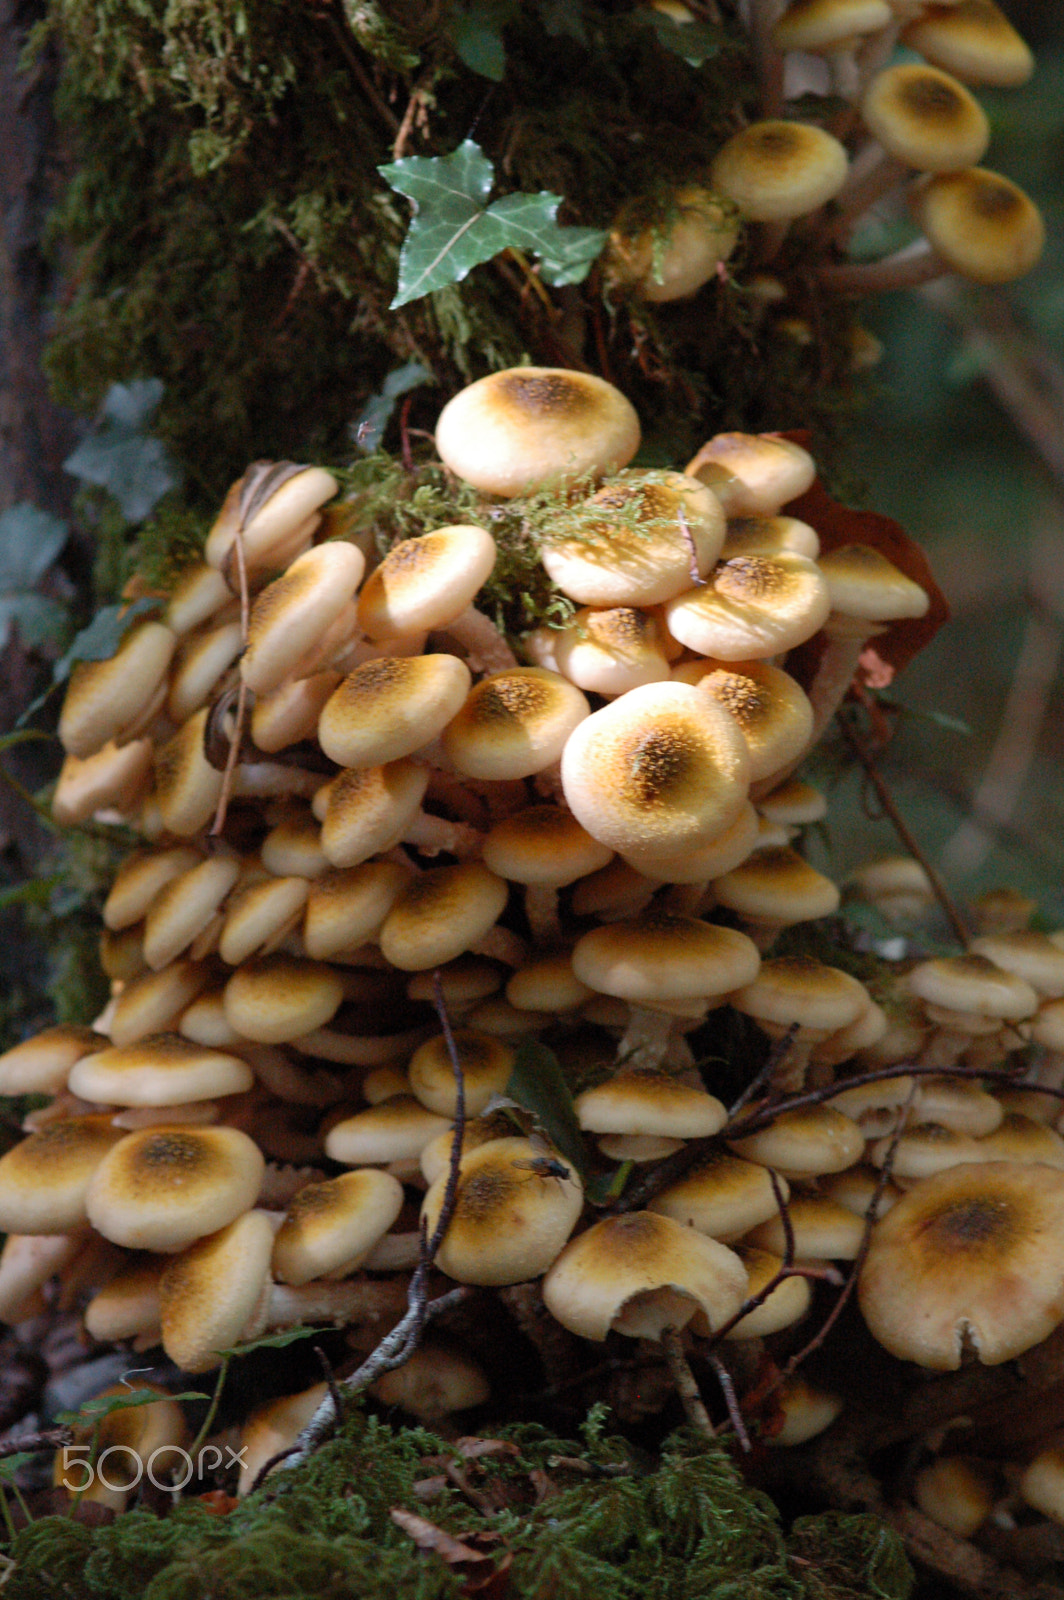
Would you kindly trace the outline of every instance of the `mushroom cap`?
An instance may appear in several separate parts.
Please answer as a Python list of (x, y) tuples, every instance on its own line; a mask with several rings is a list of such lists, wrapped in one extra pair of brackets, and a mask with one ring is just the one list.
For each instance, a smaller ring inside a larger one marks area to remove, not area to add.
[(199, 627), (233, 599), (233, 593), (221, 572), (204, 562), (195, 562), (181, 572), (172, 588), (162, 620), (178, 636), (186, 634)]
[(256, 954), (269, 952), (301, 923), (310, 887), (308, 880), (300, 876), (273, 877), (248, 885), (232, 897), (226, 908), (225, 920), (218, 939), (218, 954), (228, 965), (235, 966)]
[(451, 470), (482, 492), (507, 497), (528, 493), (555, 481), (600, 475), (626, 466), (640, 442), (639, 420), (629, 401), (609, 383), (592, 375), (564, 369), (522, 367), (489, 374), (455, 395), (442, 410), (437, 426), (436, 443), (440, 456)]
[(715, 495), (702, 483), (678, 472), (632, 470), (609, 481), (583, 504), (558, 517), (544, 540), (540, 560), (561, 591), (580, 604), (599, 607), (657, 605), (691, 586), (695, 569), (702, 576), (718, 557), (725, 535), (725, 516)]
[(109, 1105), (148, 1107), (174, 1106), (245, 1092), (255, 1079), (245, 1060), (202, 1046), (175, 1034), (166, 1033), (149, 1036), (123, 1048), (113, 1046), (83, 1057), (72, 1070), (70, 1089), (83, 1099)]
[[(855, 1260), (862, 1246), (866, 1231), (865, 1219), (840, 1203), (822, 1196), (798, 1195), (790, 1199), (788, 1211), (796, 1258), (800, 1260)], [(748, 1235), (749, 1243), (761, 1249), (781, 1254), (787, 1248), (787, 1232), (778, 1214), (761, 1224)]]
[(875, 1227), (857, 1289), (862, 1312), (875, 1338), (895, 1355), (935, 1370), (956, 1370), (967, 1347), (985, 1364), (997, 1364), (1019, 1355), (1048, 1336), (1064, 1316), (1064, 1256), (1060, 1247), (1064, 1226), (1064, 1172), (1006, 1162), (958, 1166), (929, 1177), (908, 1192)]
[(376, 767), (409, 755), (437, 737), (462, 708), (473, 682), (468, 666), (456, 656), (441, 653), (407, 657), (383, 657), (362, 663), (342, 681), (322, 710), (318, 724), (318, 740), (325, 754), (342, 766), (354, 768)]
[[(462, 1070), (466, 1113), (474, 1118), (483, 1112), (494, 1095), (503, 1093), (509, 1081), (515, 1057), (515, 1049), (500, 1040), (471, 1029), (455, 1029), (452, 1033), (453, 1044)], [(416, 1049), (408, 1064), (409, 1085), (414, 1096), (430, 1110), (440, 1115), (454, 1117), (457, 1109), (457, 1083), (446, 1038), (441, 1034), (427, 1040)]]
[(116, 809), (124, 813), (134, 812), (144, 803), (150, 788), (154, 750), (151, 739), (139, 739), (120, 746), (110, 741), (94, 754), (84, 759), (69, 755), (64, 760), (51, 802), (52, 817), (61, 826), (73, 826), (86, 821), (101, 809)]
[[(704, 444), (684, 469), (685, 474), (695, 477), (709, 487), (723, 506), (728, 518), (775, 517), (781, 506), (805, 493), (814, 481), (816, 474), (815, 462), (808, 452), (792, 441), (769, 434), (756, 435), (738, 432), (716, 434)], [(788, 549), (797, 551), (793, 540), (789, 538), (780, 546), (780, 553)]]
[(241, 661), (241, 675), (252, 693), (265, 695), (279, 686), (353, 598), (365, 567), (365, 558), (356, 545), (342, 541), (334, 541), (312, 548), (292, 562), (283, 575), (260, 592), (251, 608), (246, 649)]
[(1023, 190), (1002, 175), (975, 166), (965, 171), (939, 174), (924, 182), (913, 201), (917, 220), (934, 249), (950, 269), (976, 282), (992, 285), (1012, 281), (1030, 271), (1042, 256), (1046, 232), (1040, 211)]
[[(458, 1281), (488, 1286), (521, 1282), (541, 1275), (558, 1256), (577, 1221), (583, 1207), (583, 1189), (578, 1174), (568, 1166), (564, 1177), (542, 1169), (549, 1163), (541, 1146), (520, 1137), (486, 1143), (461, 1158), (454, 1213), (436, 1256), (436, 1266)], [(421, 1219), (430, 1236), (437, 1225), (449, 1179), (446, 1168), (430, 1187), (422, 1204)]]
[[(649, 1203), (648, 1208), (726, 1243), (737, 1241), (755, 1227), (778, 1214), (778, 1205), (767, 1167), (761, 1163), (748, 1161), (720, 1147), (707, 1152), (683, 1178), (659, 1192)], [(790, 1189), (786, 1179), (779, 1177), (778, 1182), (785, 1201)]]
[(736, 868), (713, 881), (713, 892), (718, 902), (749, 920), (783, 926), (831, 915), (838, 909), (840, 898), (838, 887), (828, 878), (814, 869), (790, 845), (758, 849)]
[(201, 859), (198, 852), (187, 846), (157, 848), (136, 852), (123, 862), (114, 878), (103, 909), (103, 922), (111, 931), (119, 931), (141, 921), (157, 895), (172, 879), (196, 866)]
[(865, 1146), (864, 1136), (858, 1124), (832, 1107), (823, 1105), (799, 1110), (781, 1112), (768, 1126), (745, 1136), (728, 1140), (728, 1147), (740, 1156), (772, 1167), (794, 1179), (808, 1178), (841, 1171), (855, 1164), (862, 1156)]
[(203, 749), (209, 712), (207, 708), (200, 708), (154, 755), (156, 798), (166, 832), (185, 838), (199, 832), (212, 817), (222, 791), (223, 773), (210, 764)]
[(275, 753), (294, 743), (315, 737), (321, 710), (342, 679), (338, 672), (329, 670), (290, 680), (267, 694), (256, 696), (250, 719), (251, 740), (262, 752)]
[(625, 863), (639, 872), (645, 872), (648, 879), (672, 883), (705, 883), (725, 874), (746, 860), (758, 844), (758, 815), (750, 803), (746, 801), (732, 823), (719, 835), (702, 846), (689, 848), (675, 855), (657, 856), (652, 853), (644, 856), (637, 850), (626, 850)]
[(339, 1008), (343, 998), (343, 982), (335, 970), (324, 964), (276, 953), (247, 963), (234, 973), (226, 986), (224, 1000), (226, 1019), (242, 1037), (258, 1043), (275, 1044), (298, 1038), (328, 1023)]
[(1027, 44), (993, 0), (961, 0), (955, 4), (927, 5), (902, 31), (901, 40), (935, 65), (954, 74), (965, 83), (1016, 88), (1026, 82), (1034, 70), (1034, 56)]
[(479, 526), (462, 524), (444, 527), (394, 545), (366, 581), (359, 595), (358, 622), (369, 637), (381, 641), (444, 628), (469, 606), (494, 569), (497, 552), (493, 537)]
[(565, 627), (551, 631), (551, 644), (555, 664), (562, 675), (582, 689), (612, 697), (644, 684), (667, 679), (670, 673), (662, 624), (656, 615), (633, 606), (617, 606), (604, 609), (580, 608)]
[(143, 1333), (157, 1333), (159, 1325), (159, 1279), (167, 1263), (167, 1257), (145, 1254), (128, 1258), (127, 1264), (97, 1292), (89, 1302), (84, 1313), (85, 1328), (95, 1340), (108, 1343), (134, 1338)]
[(803, 753), (810, 743), (813, 730), (813, 711), (809, 699), (795, 679), (781, 669), (763, 661), (737, 662), (722, 664), (709, 661), (683, 664), (672, 672), (674, 681), (690, 682), (702, 692), (711, 696), (738, 724), (750, 752), (752, 781), (768, 778)]
[(907, 983), (911, 992), (926, 1002), (958, 1012), (970, 1012), (986, 1017), (1017, 1021), (1033, 1015), (1038, 1010), (1038, 998), (1034, 989), (1022, 978), (999, 967), (984, 955), (968, 954), (963, 956), (934, 958), (920, 963), (908, 973)]
[(310, 887), (303, 930), (303, 943), (308, 957), (324, 961), (341, 952), (353, 950), (375, 938), (400, 891), (410, 877), (410, 871), (396, 862), (368, 861), (352, 868), (329, 872), (316, 880)]
[(848, 163), (845, 149), (833, 136), (813, 125), (794, 121), (768, 120), (753, 123), (729, 139), (716, 155), (709, 170), (714, 188), (732, 200), (746, 219), (762, 222), (786, 221), (813, 211), (836, 195), (847, 177)]
[(228, 621), (210, 630), (192, 635), (181, 642), (170, 677), (166, 701), (167, 714), (174, 724), (181, 723), (212, 699), (221, 679), (241, 653), (243, 639), (240, 621)]
[(63, 1234), (86, 1224), (86, 1196), (92, 1177), (108, 1152), (122, 1137), (122, 1131), (114, 1128), (108, 1115), (57, 1118), (9, 1149), (0, 1160), (0, 1230), (15, 1234)]
[(157, 972), (147, 972), (128, 982), (115, 1000), (109, 1028), (112, 1045), (122, 1048), (135, 1044), (151, 1035), (170, 1030), (188, 1005), (196, 998), (209, 981), (210, 971), (204, 962), (179, 961)]
[(396, 1406), (430, 1427), (453, 1413), (483, 1404), (490, 1396), (490, 1383), (480, 1367), (467, 1355), (436, 1340), (428, 1339), (399, 1367), (383, 1374), (371, 1387), (370, 1393), (384, 1406)]
[(711, 189), (689, 184), (670, 193), (659, 208), (636, 201), (622, 209), (610, 232), (606, 272), (612, 282), (632, 287), (642, 299), (655, 304), (688, 297), (714, 276), (719, 266), (730, 257), (738, 241), (739, 229), (734, 210)]
[(338, 484), (331, 474), (318, 466), (298, 467), (291, 463), (257, 462), (231, 486), (220, 513), (208, 535), (204, 552), (206, 563), (222, 570), (231, 554), (238, 528), (242, 534), (244, 554), (249, 570), (281, 567), (304, 547), (320, 520), (316, 512), (338, 492)]
[(255, 1203), (266, 1164), (256, 1144), (240, 1130), (226, 1127), (160, 1126), (129, 1133), (113, 1146), (95, 1171), (86, 1201), (89, 1220), (104, 1237), (129, 1248), (171, 1253), (226, 1225)]
[(333, 1160), (347, 1165), (380, 1164), (417, 1158), (428, 1143), (450, 1128), (450, 1119), (429, 1110), (411, 1095), (396, 1095), (352, 1116), (335, 1123), (325, 1137), (325, 1153)]
[(784, 551), (775, 556), (736, 556), (717, 565), (705, 586), (684, 591), (665, 606), (666, 623), (672, 635), (696, 653), (723, 661), (746, 661), (778, 655), (810, 639), (827, 620), (832, 605), (827, 585), (817, 566), (804, 557)]
[(772, 27), (772, 40), (778, 50), (801, 50), (809, 53), (826, 54), (848, 46), (867, 35), (879, 32), (893, 21), (893, 13), (886, 0), (792, 0), (785, 12)]
[(13, 1097), (25, 1094), (59, 1094), (66, 1086), (70, 1069), (82, 1056), (99, 1049), (107, 1043), (106, 1038), (89, 1028), (66, 1024), (59, 1024), (43, 1030), (0, 1054), (0, 1095)]
[(429, 767), (404, 758), (380, 766), (345, 768), (315, 795), (315, 808), (324, 797), (321, 844), (328, 861), (336, 868), (355, 867), (379, 852), (387, 851), (399, 842), (418, 813), (428, 785)]
[[(808, 1280), (799, 1276), (783, 1278), (761, 1304), (739, 1320), (725, 1337), (731, 1341), (765, 1337), (797, 1322), (804, 1316), (811, 1302), (812, 1292)], [(753, 1298), (763, 1291), (784, 1265), (784, 1258), (777, 1253), (752, 1245), (742, 1245), (736, 1251), (748, 1274), (747, 1298)], [(696, 1314), (692, 1329), (696, 1334), (706, 1332)]]
[(258, 858), (265, 871), (279, 877), (294, 875), (310, 880), (317, 879), (328, 872), (330, 864), (321, 847), (319, 824), (311, 811), (303, 806), (282, 817), (263, 839)]
[(1038, 1452), (1028, 1464), (1019, 1482), (1019, 1492), (1026, 1503), (1056, 1523), (1064, 1522), (1064, 1450), (1059, 1446), (1049, 1446)]
[(572, 732), (589, 715), (590, 707), (583, 693), (559, 674), (541, 667), (523, 667), (498, 672), (481, 679), (470, 691), (443, 733), (443, 748), (461, 775), (479, 779), (515, 780), (539, 773), (558, 760)]
[(622, 1068), (612, 1078), (579, 1094), (574, 1102), (581, 1128), (589, 1132), (663, 1136), (668, 1138), (687, 1139), (708, 1137), (718, 1132), (727, 1121), (727, 1110), (720, 1101), (705, 1091), (679, 1081), (656, 1069)]
[(482, 852), (484, 863), (500, 876), (510, 881), (531, 885), (562, 887), (603, 867), (612, 859), (612, 851), (590, 835), (570, 812), (556, 805), (542, 804), (523, 809), (497, 821), (485, 837)]
[(753, 980), (761, 963), (756, 947), (745, 935), (695, 918), (654, 911), (630, 920), (616, 921), (594, 928), (580, 938), (572, 952), (572, 965), (576, 976), (594, 990), (633, 1002), (649, 1004), (707, 998), (732, 992)]
[(1064, 951), (1043, 933), (1028, 928), (1016, 931), (981, 935), (970, 942), (969, 949), (972, 954), (985, 956), (997, 966), (1024, 979), (1043, 997), (1054, 1000), (1064, 997)]
[(877, 549), (869, 545), (853, 544), (836, 548), (821, 556), (818, 566), (827, 584), (833, 611), (874, 623), (925, 616), (930, 604), (930, 597), (922, 587), (904, 574)]
[(296, 1287), (320, 1277), (340, 1277), (354, 1271), (396, 1221), (403, 1206), (403, 1186), (390, 1174), (373, 1168), (349, 1172), (323, 1182), (306, 1184), (293, 1196), (275, 1242), (272, 1259), (274, 1275), (282, 1282)]
[(114, 655), (106, 660), (77, 662), (71, 673), (58, 727), (59, 738), (68, 754), (83, 759), (93, 755), (141, 715), (165, 680), (177, 642), (174, 633), (162, 623), (149, 620), (134, 625), (124, 637)]
[(953, 172), (975, 165), (982, 157), (989, 143), (990, 129), (986, 113), (966, 88), (948, 74), (923, 63), (904, 63), (888, 67), (874, 77), (862, 97), (861, 112), (866, 125), (892, 157), (920, 171)]
[(518, 1010), (554, 1014), (575, 1010), (593, 997), (594, 991), (577, 978), (572, 968), (570, 952), (562, 950), (528, 961), (518, 968), (507, 981), (505, 992), (507, 1001)]
[(205, 859), (195, 856), (193, 865), (177, 873), (159, 889), (146, 912), (142, 953), (148, 965), (158, 971), (169, 965), (188, 949), (209, 924), (236, 883), (240, 874), (240, 862), (236, 857), (218, 853)]
[(1064, 1170), (1064, 1139), (1050, 1127), (1030, 1116), (1016, 1111), (1008, 1111), (997, 1128), (979, 1140), (982, 1159), (1041, 1164)]
[(758, 811), (769, 820), (787, 826), (800, 826), (820, 820), (827, 814), (827, 801), (822, 791), (803, 781), (792, 777), (758, 800)]
[(749, 780), (749, 756), (746, 743), (733, 719), (690, 685), (668, 682), (637, 687), (586, 718), (570, 735), (562, 755), (561, 774), (566, 801), (582, 826), (594, 837), (615, 850), (667, 856), (712, 842), (734, 820), (746, 799)]
[(457, 865), (432, 868), (414, 877), (401, 889), (380, 930), (379, 944), (386, 961), (404, 971), (425, 971), (453, 959), (480, 942), (497, 921), (508, 899), (508, 885), (480, 861), (466, 861)]
[(565, 1328), (583, 1338), (602, 1342), (611, 1330), (639, 1338), (658, 1338), (667, 1327), (682, 1329), (700, 1309), (713, 1330), (738, 1311), (746, 1295), (747, 1273), (737, 1255), (724, 1245), (657, 1213), (645, 1211), (604, 1218), (572, 1241), (559, 1256), (543, 1281), (543, 1297), (548, 1310)]
[(159, 1290), (163, 1347), (171, 1360), (183, 1370), (192, 1373), (208, 1371), (220, 1364), (220, 1351), (239, 1341), (259, 1304), (267, 1280), (274, 1241), (274, 1228), (265, 1212), (249, 1210), (168, 1262), (160, 1280)]
[(769, 515), (732, 517), (728, 520), (726, 536), (720, 559), (725, 561), (737, 556), (764, 555), (771, 556), (783, 551), (789, 551), (815, 561), (820, 555), (820, 540), (815, 530), (807, 523), (790, 515)]

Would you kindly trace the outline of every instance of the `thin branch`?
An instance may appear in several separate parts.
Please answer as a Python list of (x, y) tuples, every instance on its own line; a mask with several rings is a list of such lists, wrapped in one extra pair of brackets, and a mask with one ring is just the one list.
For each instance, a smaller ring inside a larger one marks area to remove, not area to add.
[(40, 1453), (68, 1446), (73, 1442), (74, 1436), (73, 1431), (67, 1427), (59, 1427), (0, 1440), (0, 1459), (6, 1458), (24, 1453)]
[[(967, 946), (970, 935), (957, 905), (940, 875), (930, 862), (919, 842), (900, 813), (888, 786), (878, 768), (875, 757), (848, 718), (840, 712), (835, 716), (844, 738), (870, 780), (886, 815), (909, 852), (926, 872), (933, 891), (962, 948)], [(864, 696), (864, 690), (856, 691), (859, 701)]]
[(730, 1421), (743, 1452), (749, 1454), (752, 1450), (752, 1445), (744, 1423), (740, 1406), (735, 1391), (731, 1375), (715, 1352), (709, 1350), (708, 1359), (716, 1375), (725, 1399)]
[(694, 1429), (705, 1436), (714, 1437), (715, 1431), (706, 1408), (693, 1373), (685, 1355), (680, 1334), (676, 1328), (668, 1327), (661, 1332), (660, 1340), (677, 1394), (681, 1401), (687, 1420)]
[[(210, 837), (219, 837), (223, 832), (237, 764), (243, 739), (247, 708), (247, 683), (240, 675), (235, 715), (217, 807), (210, 831)], [(242, 524), (235, 529), (233, 544), (240, 602), (241, 649), (246, 650), (249, 634), (250, 608), (248, 578)]]

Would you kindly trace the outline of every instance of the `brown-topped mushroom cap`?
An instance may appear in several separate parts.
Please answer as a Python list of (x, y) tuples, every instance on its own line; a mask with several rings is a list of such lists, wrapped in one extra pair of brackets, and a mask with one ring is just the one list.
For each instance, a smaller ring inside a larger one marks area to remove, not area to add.
[(668, 630), (687, 647), (701, 655), (728, 661), (763, 659), (790, 650), (813, 636), (829, 617), (831, 603), (827, 585), (817, 566), (802, 556), (783, 551), (774, 556), (738, 556), (719, 563), (704, 586), (686, 590), (665, 605)]
[(57, 732), (66, 752), (83, 759), (93, 755), (135, 721), (152, 700), (166, 676), (176, 644), (176, 636), (164, 624), (148, 620), (132, 626), (110, 659), (76, 663), (70, 677)]
[(817, 126), (794, 121), (770, 120), (752, 123), (728, 140), (715, 157), (710, 168), (713, 187), (733, 201), (743, 216), (755, 222), (786, 221), (812, 212), (836, 195), (847, 177), (848, 165), (846, 153), (840, 142)]
[(96, 1169), (87, 1196), (88, 1218), (103, 1236), (129, 1248), (173, 1252), (229, 1223), (255, 1203), (266, 1163), (256, 1144), (245, 1134), (233, 1128), (161, 1126), (128, 1134), (116, 1144)]
[(72, 1070), (70, 1088), (82, 1098), (102, 1104), (149, 1107), (175, 1106), (244, 1092), (252, 1086), (253, 1072), (241, 1058), (202, 1046), (171, 1032), (149, 1036), (129, 1046), (106, 1048), (81, 1058)]
[(990, 134), (989, 122), (981, 106), (961, 83), (937, 68), (920, 63), (904, 63), (888, 67), (874, 77), (862, 97), (861, 114), (871, 132), (894, 158), (920, 171), (951, 172), (976, 165), (986, 151)]
[(403, 1187), (391, 1174), (371, 1168), (349, 1172), (323, 1182), (307, 1184), (293, 1197), (275, 1242), (272, 1260), (274, 1273), (280, 1282), (298, 1286), (320, 1277), (340, 1277), (354, 1271), (395, 1222), (403, 1205)]
[(91, 1179), (109, 1150), (122, 1138), (122, 1131), (114, 1128), (106, 1115), (58, 1118), (8, 1150), (0, 1160), (0, 1230), (18, 1234), (62, 1234), (84, 1225), (86, 1218), (86, 1195)]
[(578, 978), (596, 991), (641, 1004), (708, 998), (730, 992), (753, 980), (761, 961), (753, 942), (740, 933), (687, 916), (651, 911), (636, 919), (607, 923), (584, 934), (572, 951), (572, 967)]
[(159, 1289), (163, 1345), (168, 1357), (186, 1372), (204, 1372), (218, 1365), (221, 1358), (218, 1352), (238, 1343), (259, 1304), (268, 1275), (274, 1240), (273, 1226), (264, 1211), (247, 1211), (169, 1262), (161, 1278)]
[(1017, 87), (1026, 82), (1034, 69), (1033, 52), (993, 0), (961, 0), (954, 4), (927, 5), (904, 29), (901, 36), (903, 42), (935, 65), (955, 75), (967, 83), (1003, 87)]
[(472, 681), (468, 666), (451, 654), (431, 654), (411, 657), (384, 657), (363, 663), (345, 678), (324, 706), (318, 724), (318, 739), (326, 755), (343, 767), (362, 768), (382, 765), (409, 755), (437, 737), (465, 703)]
[(494, 539), (483, 529), (474, 525), (452, 525), (397, 543), (370, 575), (359, 594), (358, 611), (359, 624), (373, 640), (395, 639), (444, 628), (464, 611), (491, 574), (497, 555)]
[(1007, 178), (983, 168), (976, 167), (960, 172), (939, 174), (925, 182), (913, 201), (916, 218), (936, 253), (950, 269), (975, 282), (991, 284), (1007, 283), (1027, 273), (1039, 262), (1045, 243), (1045, 227), (1041, 213), (1025, 192)]

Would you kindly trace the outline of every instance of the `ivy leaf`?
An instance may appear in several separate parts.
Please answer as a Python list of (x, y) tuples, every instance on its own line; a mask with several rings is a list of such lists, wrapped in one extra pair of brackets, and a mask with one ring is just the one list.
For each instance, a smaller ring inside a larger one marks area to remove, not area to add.
[(323, 1332), (320, 1326), (301, 1326), (278, 1333), (269, 1335), (216, 1352), (226, 1358), (243, 1356), (260, 1349), (281, 1349), (293, 1343)]
[(85, 482), (104, 489), (115, 498), (127, 522), (143, 522), (161, 498), (181, 480), (163, 442), (141, 431), (162, 396), (163, 386), (159, 380), (150, 379), (124, 385), (115, 383), (109, 390), (102, 407), (102, 425), (85, 439), (63, 463), (64, 470)]
[(552, 1051), (537, 1041), (525, 1040), (517, 1049), (510, 1077), (505, 1092), (525, 1110), (532, 1114), (548, 1139), (584, 1178), (587, 1174), (589, 1163), (570, 1090), (557, 1059)]
[(605, 241), (606, 233), (592, 229), (560, 227), (554, 219), (562, 198), (544, 191), (537, 195), (510, 195), (488, 205), (494, 177), (493, 165), (476, 143), (467, 139), (449, 157), (410, 157), (378, 168), (391, 187), (412, 201), (416, 211), (401, 250), (397, 293), (391, 305), (394, 309), (444, 286), (462, 281), (471, 269), (510, 247), (541, 257), (550, 282), (580, 282)]
[(389, 373), (384, 380), (379, 392), (370, 397), (363, 410), (351, 428), (356, 447), (366, 455), (376, 451), (394, 410), (396, 400), (420, 385), (435, 382), (432, 372), (420, 362), (410, 362)]
[(640, 19), (652, 27), (661, 45), (696, 69), (719, 53), (723, 36), (721, 30), (711, 25), (695, 21), (679, 23), (664, 13), (648, 7), (640, 15)]
[(39, 649), (60, 643), (68, 622), (66, 608), (56, 600), (30, 592), (0, 595), (0, 648), (7, 644), (12, 625), (17, 625), (19, 635), (24, 645), (31, 649)]
[(28, 502), (19, 502), (0, 515), (0, 591), (32, 590), (57, 557), (68, 537), (68, 528), (66, 523)]
[(470, 0), (467, 4), (454, 9), (450, 22), (451, 43), (462, 62), (474, 72), (494, 82), (501, 82), (505, 74), (506, 57), (502, 29), (513, 18), (516, 8), (510, 0)]
[(211, 1396), (198, 1391), (190, 1391), (174, 1395), (161, 1396), (158, 1392), (145, 1388), (132, 1389), (126, 1394), (91, 1399), (85, 1402), (79, 1410), (59, 1412), (54, 1420), (60, 1425), (74, 1426), (88, 1422), (98, 1422), (114, 1412), (154, 1404), (165, 1398), (178, 1402), (208, 1400)]
[(28, 1452), (22, 1452), (0, 1459), (0, 1482), (13, 1483), (18, 1472), (21, 1468), (31, 1462), (39, 1459), (39, 1452), (32, 1451)]

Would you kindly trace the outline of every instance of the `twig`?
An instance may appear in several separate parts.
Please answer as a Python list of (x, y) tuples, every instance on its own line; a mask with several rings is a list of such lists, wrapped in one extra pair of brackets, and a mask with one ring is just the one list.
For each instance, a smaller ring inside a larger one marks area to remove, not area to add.
[(728, 1411), (730, 1421), (743, 1452), (749, 1454), (752, 1450), (752, 1445), (744, 1423), (731, 1375), (721, 1360), (713, 1351), (709, 1351), (707, 1357), (718, 1379)]
[(429, 1238), (423, 1222), (421, 1230), (421, 1257), (408, 1286), (408, 1309), (402, 1318), (353, 1374), (331, 1389), (280, 1464), (288, 1470), (304, 1462), (335, 1429), (341, 1416), (339, 1401), (342, 1396), (353, 1397), (368, 1388), (382, 1374), (402, 1366), (416, 1350), (427, 1323), (467, 1299), (472, 1291), (464, 1284), (430, 1301), (427, 1297), (427, 1278), (436, 1254), (453, 1217), (457, 1195), (465, 1117), (464, 1073), (444, 1002), (441, 973), (437, 968), (433, 974), (433, 997), (456, 1082), (456, 1105), (448, 1176), (435, 1229)]
[(677, 519), (680, 530), (688, 549), (689, 555), (689, 573), (693, 587), (705, 586), (707, 581), (698, 571), (698, 555), (695, 540), (681, 504), (677, 511)]
[(677, 1394), (680, 1399), (688, 1421), (695, 1430), (709, 1437), (715, 1437), (715, 1431), (700, 1393), (696, 1380), (684, 1353), (679, 1330), (668, 1326), (661, 1333), (660, 1340)]
[(380, 95), (352, 47), (338, 18), (330, 15), (329, 22), (341, 51), (364, 93), (393, 134), (397, 137), (400, 129), (400, 121)]
[[(874, 788), (885, 813), (909, 852), (926, 872), (933, 891), (962, 948), (967, 946), (970, 935), (958, 907), (937, 870), (931, 864), (919, 842), (898, 810), (888, 787), (879, 770), (874, 756), (847, 717), (841, 711), (835, 716), (845, 740), (863, 768)], [(859, 700), (865, 699), (864, 692), (858, 688), (855, 692)]]
[(775, 1041), (763, 1066), (729, 1109), (728, 1114), (729, 1122), (754, 1098), (777, 1077), (796, 1038), (799, 1030), (799, 1024), (795, 1022), (788, 1026), (785, 1032)]
[(404, 156), (407, 144), (418, 120), (419, 112), (424, 104), (424, 96), (433, 75), (431, 70), (423, 75), (411, 92), (405, 112), (399, 124), (392, 151), (392, 160), (397, 161)]
[(67, 1427), (59, 1427), (0, 1440), (0, 1459), (24, 1453), (39, 1453), (68, 1446), (73, 1442), (74, 1436), (73, 1431)]
[[(247, 684), (241, 674), (239, 684), (233, 730), (231, 734), (219, 799), (210, 832), (210, 837), (219, 837), (223, 832), (237, 764), (243, 739), (247, 707)], [(249, 633), (250, 607), (247, 569), (243, 537), (243, 525), (235, 528), (233, 544), (240, 602), (241, 651), (247, 647)]]

